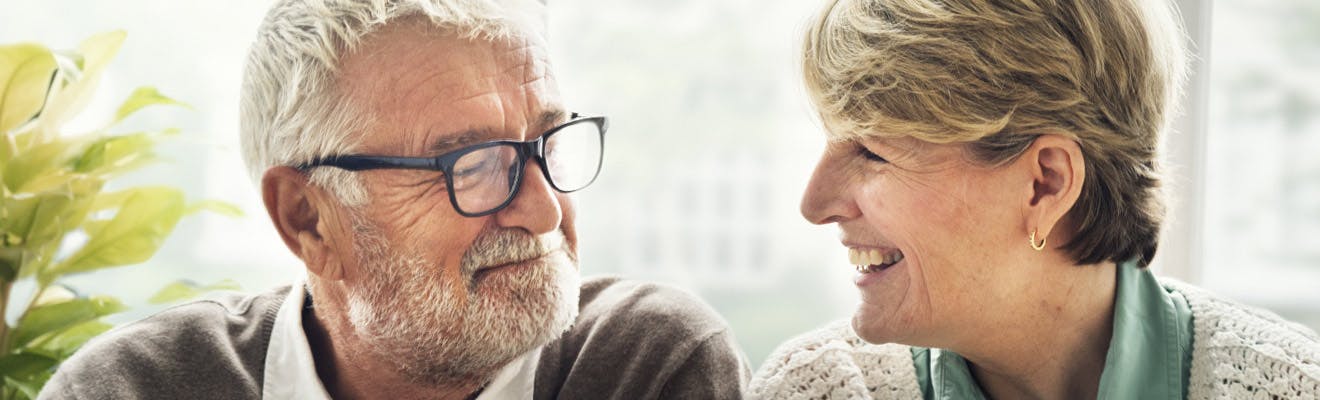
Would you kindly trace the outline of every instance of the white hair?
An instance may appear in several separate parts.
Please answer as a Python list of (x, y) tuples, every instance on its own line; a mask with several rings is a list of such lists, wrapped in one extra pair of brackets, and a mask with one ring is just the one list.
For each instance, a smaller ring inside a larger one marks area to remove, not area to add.
[[(410, 381), (432, 385), (453, 385), (488, 379), (516, 357), (560, 337), (577, 319), (581, 283), (576, 255), (567, 248), (563, 232), (559, 229), (539, 236), (517, 228), (492, 228), (482, 231), (465, 253), (460, 264), (460, 287), (454, 288), (451, 277), (436, 272), (435, 263), (427, 261), (416, 248), (390, 243), (376, 225), (365, 218), (350, 214), (354, 229), (352, 241), (359, 265), (366, 271), (363, 282), (347, 290), (348, 306), (343, 314), (367, 349), (381, 360), (390, 363)], [(512, 261), (540, 259), (519, 267), (519, 272), (490, 274), (478, 279), (478, 270)], [(318, 279), (308, 279), (310, 285)]]
[[(337, 69), (343, 55), (357, 49), (366, 36), (400, 17), (417, 15), (426, 17), (437, 27), (445, 28), (463, 39), (493, 40), (515, 36), (521, 23), (542, 30), (542, 4), (534, 1), (504, 0), (278, 0), (268, 13), (250, 50), (240, 97), (240, 130), (244, 159), (252, 180), (258, 184), (267, 169), (277, 166), (296, 166), (319, 158), (350, 153), (356, 146), (351, 133), (361, 132), (373, 116), (365, 115), (336, 89)], [(345, 206), (356, 207), (366, 203), (367, 194), (354, 174), (335, 168), (316, 168), (311, 175), (311, 181), (333, 193)]]

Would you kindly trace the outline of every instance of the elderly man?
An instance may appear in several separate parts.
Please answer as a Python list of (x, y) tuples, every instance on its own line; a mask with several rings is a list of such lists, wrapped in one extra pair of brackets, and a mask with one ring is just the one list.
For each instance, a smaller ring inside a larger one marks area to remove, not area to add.
[(42, 394), (42, 398), (379, 398), (383, 399), (546, 398), (739, 398), (748, 371), (725, 323), (700, 301), (672, 289), (614, 279), (579, 280), (572, 192), (590, 184), (599, 172), (606, 119), (575, 113), (562, 105), (541, 34), (541, 4), (460, 0), (399, 1), (282, 0), (269, 12), (251, 52), (242, 97), (243, 148), (251, 172), (259, 179), (266, 208), (285, 244), (306, 264), (307, 281), (259, 295), (235, 295), (181, 306), (117, 329), (93, 341), (60, 368)]

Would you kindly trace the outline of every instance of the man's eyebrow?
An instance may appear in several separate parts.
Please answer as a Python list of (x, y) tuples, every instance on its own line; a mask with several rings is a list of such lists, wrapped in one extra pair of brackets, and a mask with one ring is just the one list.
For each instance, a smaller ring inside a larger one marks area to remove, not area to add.
[(481, 142), (487, 141), (483, 140), (492, 136), (487, 128), (477, 128), (464, 131), (457, 134), (444, 135), (437, 139), (429, 148), (429, 154), (433, 156), (439, 155)]
[[(488, 138), (497, 137), (487, 128), (477, 128), (468, 130), (455, 134), (442, 135), (429, 147), (429, 154), (433, 156), (442, 154), (475, 144), (492, 140)], [(540, 130), (534, 133), (539, 136), (545, 130), (551, 129), (561, 123), (568, 113), (561, 109), (551, 109), (541, 113), (532, 129)]]
[[(556, 108), (541, 112), (537, 126), (543, 130), (547, 130), (557, 126), (566, 118), (566, 113), (563, 109)], [(537, 132), (538, 136), (541, 132)]]

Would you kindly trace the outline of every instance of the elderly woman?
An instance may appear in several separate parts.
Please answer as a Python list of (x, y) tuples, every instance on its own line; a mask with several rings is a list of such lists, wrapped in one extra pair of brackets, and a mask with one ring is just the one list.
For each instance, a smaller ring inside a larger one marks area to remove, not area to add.
[(830, 0), (807, 34), (802, 62), (808, 90), (828, 132), (828, 143), (802, 200), (802, 213), (812, 224), (836, 224), (857, 273), (854, 280), (862, 299), (852, 319), (814, 331), (781, 345), (752, 381), (752, 395), (768, 398), (1082, 399), (1317, 398), (1320, 394), (1320, 342), (1315, 333), (1265, 312), (1225, 301), (1192, 286), (1157, 278), (1146, 268), (1155, 254), (1163, 213), (1158, 145), (1174, 110), (1183, 68), (1180, 31), (1168, 4), (1154, 0)]

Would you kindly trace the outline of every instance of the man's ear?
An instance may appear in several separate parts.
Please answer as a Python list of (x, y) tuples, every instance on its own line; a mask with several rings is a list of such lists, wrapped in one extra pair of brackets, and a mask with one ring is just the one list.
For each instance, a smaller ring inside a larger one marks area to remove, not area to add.
[(335, 225), (332, 220), (337, 213), (337, 205), (329, 194), (310, 182), (307, 175), (293, 167), (281, 166), (268, 169), (263, 176), (261, 183), (263, 200), (270, 217), (286, 246), (305, 263), (309, 272), (324, 280), (339, 280), (343, 278), (344, 266), (337, 249), (345, 249), (335, 243), (337, 235), (329, 231)]
[(1086, 175), (1084, 158), (1079, 144), (1071, 138), (1055, 134), (1045, 134), (1037, 138), (1021, 157), (1019, 161), (1024, 163), (1030, 171), (1032, 185), (1027, 210), (1026, 232), (1030, 235), (1034, 231), (1036, 242), (1044, 241), (1059, 226), (1080, 196)]

